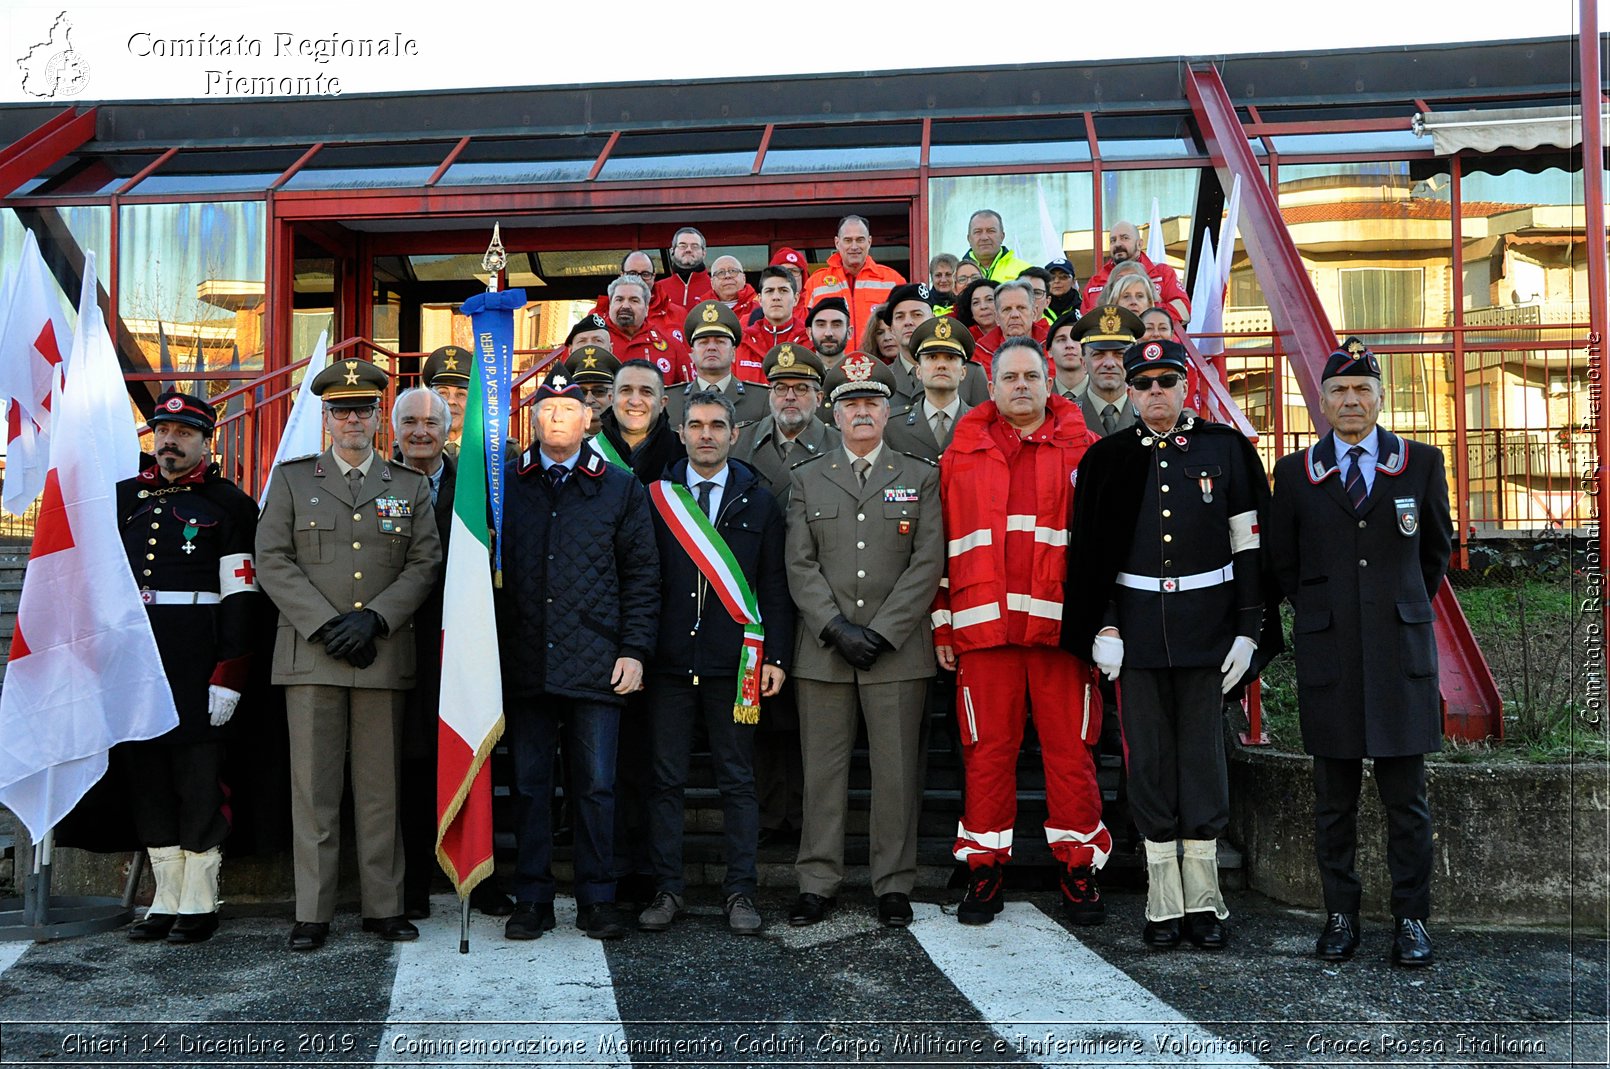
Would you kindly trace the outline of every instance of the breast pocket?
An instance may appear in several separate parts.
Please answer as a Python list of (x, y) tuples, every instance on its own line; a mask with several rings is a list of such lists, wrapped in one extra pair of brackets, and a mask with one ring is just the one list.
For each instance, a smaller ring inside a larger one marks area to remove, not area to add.
[(839, 507), (838, 502), (810, 503), (805, 510), (809, 532), (819, 555), (831, 552), (837, 548), (838, 539)]
[(295, 542), (298, 561), (308, 563), (330, 563), (334, 560), (335, 530), (336, 522), (333, 513), (325, 512), (319, 513), (308, 512), (297, 514), (295, 520)]
[(916, 530), (918, 515), (918, 505), (914, 502), (903, 502), (899, 503), (886, 503), (882, 506), (883, 510), (884, 536), (885, 542), (901, 552), (908, 553)]

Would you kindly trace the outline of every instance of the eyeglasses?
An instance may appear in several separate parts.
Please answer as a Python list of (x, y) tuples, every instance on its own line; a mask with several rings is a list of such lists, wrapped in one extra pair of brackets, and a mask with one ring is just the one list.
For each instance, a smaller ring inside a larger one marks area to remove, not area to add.
[(612, 387), (600, 385), (582, 386), (583, 394), (587, 397), (607, 400), (611, 397), (613, 392)]
[(743, 272), (737, 269), (724, 269), (711, 272), (712, 277), (721, 277), (742, 276)]
[(786, 396), (790, 395), (803, 396), (810, 395), (817, 387), (811, 382), (794, 382), (792, 383), (773, 383), (770, 388), (772, 393)]
[(628, 271), (624, 272), (625, 275), (637, 277), (649, 281), (655, 280), (656, 274), (655, 269), (650, 269), (638, 271)]
[(326, 409), (332, 418), (339, 422), (350, 419), (365, 420), (373, 417), (377, 410), (377, 405), (371, 405), (358, 408), (332, 408)]
[(1181, 382), (1184, 376), (1175, 372), (1166, 372), (1156, 376), (1140, 376), (1130, 380), (1128, 385), (1137, 391), (1143, 393), (1148, 392), (1154, 387), (1160, 387), (1165, 390), (1172, 389)]

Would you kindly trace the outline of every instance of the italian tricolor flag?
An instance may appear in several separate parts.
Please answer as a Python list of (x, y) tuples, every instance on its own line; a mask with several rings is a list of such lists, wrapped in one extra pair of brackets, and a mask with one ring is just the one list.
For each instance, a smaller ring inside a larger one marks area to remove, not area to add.
[(446, 563), (442, 631), (442, 663), (438, 734), (437, 798), (438, 802), (437, 858), (462, 898), (494, 870), (490, 770), (486, 762), (503, 731), (501, 675), (493, 602), (484, 435), (482, 378), (478, 369), (470, 378), (459, 457), (449, 549)]

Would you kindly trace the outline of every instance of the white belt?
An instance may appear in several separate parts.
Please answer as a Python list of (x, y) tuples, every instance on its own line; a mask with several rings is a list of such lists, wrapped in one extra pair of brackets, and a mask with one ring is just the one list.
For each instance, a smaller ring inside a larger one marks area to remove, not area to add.
[(140, 593), (142, 601), (147, 605), (215, 605), (220, 603), (220, 594), (211, 592), (171, 591), (161, 591), (142, 589)]
[(1174, 577), (1161, 577), (1143, 576), (1125, 572), (1119, 573), (1116, 580), (1119, 585), (1142, 591), (1172, 593), (1213, 587), (1234, 580), (1234, 567), (1233, 562), (1218, 569), (1189, 575)]

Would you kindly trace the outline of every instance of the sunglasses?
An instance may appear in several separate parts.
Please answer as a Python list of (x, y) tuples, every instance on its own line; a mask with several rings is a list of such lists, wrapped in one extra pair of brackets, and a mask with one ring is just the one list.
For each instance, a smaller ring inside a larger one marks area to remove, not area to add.
[(1160, 387), (1165, 390), (1171, 389), (1180, 383), (1185, 376), (1175, 372), (1166, 372), (1156, 376), (1140, 376), (1130, 380), (1128, 385), (1138, 392), (1147, 393), (1154, 387)]

